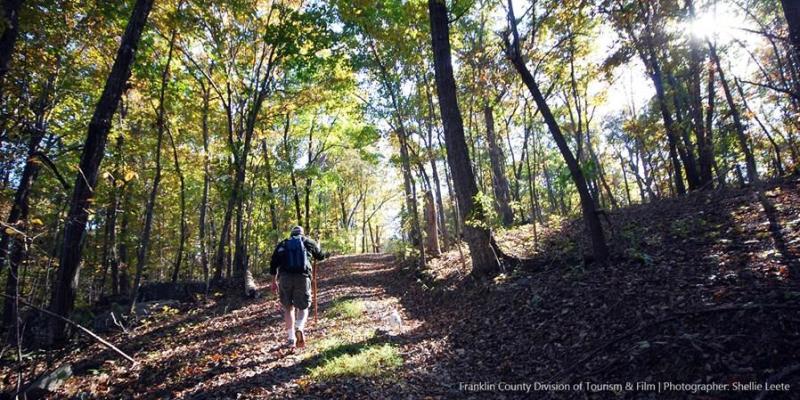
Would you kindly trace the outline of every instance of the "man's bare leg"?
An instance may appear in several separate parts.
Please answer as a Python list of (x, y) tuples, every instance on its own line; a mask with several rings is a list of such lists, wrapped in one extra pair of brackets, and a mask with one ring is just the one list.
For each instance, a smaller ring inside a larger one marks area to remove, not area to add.
[(295, 322), (295, 317), (294, 308), (291, 304), (287, 306), (284, 306), (284, 316), (285, 328), (287, 332), (288, 340), (293, 346), (296, 342), (296, 337), (294, 328)]

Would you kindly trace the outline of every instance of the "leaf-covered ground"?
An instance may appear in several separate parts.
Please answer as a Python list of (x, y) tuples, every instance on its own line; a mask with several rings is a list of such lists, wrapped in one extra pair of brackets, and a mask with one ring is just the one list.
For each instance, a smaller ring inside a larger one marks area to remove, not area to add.
[[(28, 365), (36, 365), (35, 374), (70, 361), (77, 372), (53, 397), (120, 398), (530, 398), (673, 398), (722, 399), (757, 398), (760, 390), (710, 392), (626, 390), (624, 383), (648, 382), (699, 383), (769, 382), (790, 384), (790, 392), (766, 392), (767, 398), (800, 398), (800, 196), (796, 179), (760, 188), (703, 193), (609, 213), (607, 230), (616, 255), (608, 267), (584, 263), (582, 242), (573, 240), (580, 230), (580, 222), (565, 223), (562, 229), (543, 232), (540, 246), (532, 247), (531, 227), (526, 226), (498, 235), (502, 247), (531, 259), (513, 271), (488, 282), (474, 282), (468, 276), (468, 250), (452, 250), (430, 264), (430, 270), (418, 273), (390, 255), (338, 256), (321, 264), (319, 323), (309, 322), (309, 347), (290, 355), (277, 349), (284, 341), (282, 322), (273, 296), (248, 301), (224, 294), (211, 301), (166, 309), (128, 334), (120, 333), (109, 338), (140, 362), (135, 368), (96, 345), (77, 347), (71, 353), (36, 357)], [(592, 390), (523, 392), (466, 390), (465, 382), (620, 384), (624, 386), (594, 386)], [(3, 363), (3, 386), (14, 386), (14, 364)]]

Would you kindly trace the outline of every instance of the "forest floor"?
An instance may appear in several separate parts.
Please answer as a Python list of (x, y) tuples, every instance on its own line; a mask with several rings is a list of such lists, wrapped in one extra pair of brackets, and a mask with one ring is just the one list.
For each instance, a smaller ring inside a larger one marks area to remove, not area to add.
[[(488, 282), (477, 282), (468, 277), (466, 248), (448, 251), (421, 273), (391, 255), (338, 256), (319, 264), (319, 322), (308, 322), (309, 346), (290, 355), (278, 348), (286, 338), (273, 295), (251, 301), (220, 292), (207, 302), (166, 307), (129, 332), (112, 335), (110, 339), (139, 362), (134, 367), (98, 345), (87, 345), (59, 355), (31, 355), (28, 377), (70, 362), (75, 372), (52, 397), (191, 398), (531, 398), (674, 398), (679, 399), (800, 398), (800, 182), (795, 178), (753, 189), (733, 189), (702, 193), (609, 212), (606, 229), (615, 255), (607, 267), (584, 263), (579, 220), (536, 234), (540, 244), (534, 248), (531, 225), (497, 233), (500, 246), (528, 261)], [(675, 384), (715, 383), (728, 388), (710, 392), (701, 387), (665, 387), (664, 382)], [(14, 384), (14, 364), (0, 363), (3, 386)], [(733, 386), (751, 382), (776, 384), (771, 392), (757, 386)], [(516, 386), (467, 386), (480, 382), (520, 384)], [(566, 387), (545, 387), (541, 384), (570, 384)]]

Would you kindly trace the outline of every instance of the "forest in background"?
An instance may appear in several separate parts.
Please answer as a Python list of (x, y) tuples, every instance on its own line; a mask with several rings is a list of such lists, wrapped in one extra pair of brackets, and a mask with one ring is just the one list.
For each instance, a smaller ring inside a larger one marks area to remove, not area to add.
[[(510, 258), (495, 243), (492, 233), (514, 225), (533, 224), (535, 249), (539, 231), (556, 228), (565, 220), (583, 216), (590, 239), (586, 259), (604, 263), (609, 256), (603, 229), (604, 211), (698, 191), (752, 184), (797, 171), (800, 94), (800, 9), (790, 0), (542, 1), (205, 1), (201, 0), (104, 2), (4, 0), (5, 25), (0, 41), (0, 191), (4, 221), (0, 246), (0, 276), (5, 284), (3, 326), (10, 335), (26, 327), (15, 299), (79, 320), (89, 319), (95, 303), (133, 303), (142, 287), (158, 282), (199, 281), (201, 287), (228, 280), (240, 289), (265, 272), (273, 245), (295, 224), (301, 224), (328, 249), (341, 253), (396, 251), (424, 266), (442, 252), (466, 241), (477, 279), (500, 273)], [(45, 336), (52, 343), (65, 339), (65, 323), (53, 318)], [(709, 28), (716, 15), (727, 15), (736, 26)]]

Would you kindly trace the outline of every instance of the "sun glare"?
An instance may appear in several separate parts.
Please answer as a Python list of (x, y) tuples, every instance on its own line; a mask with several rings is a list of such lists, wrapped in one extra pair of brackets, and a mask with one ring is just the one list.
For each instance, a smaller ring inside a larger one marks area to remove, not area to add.
[(694, 20), (689, 22), (686, 28), (689, 34), (695, 38), (704, 39), (715, 39), (723, 41), (728, 41), (734, 37), (736, 33), (736, 27), (741, 26), (743, 22), (741, 17), (735, 13), (729, 6), (724, 6), (720, 4), (714, 9), (708, 10), (702, 13), (698, 14)]

